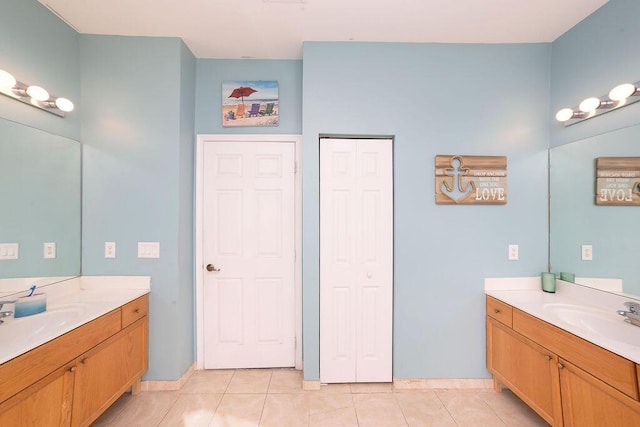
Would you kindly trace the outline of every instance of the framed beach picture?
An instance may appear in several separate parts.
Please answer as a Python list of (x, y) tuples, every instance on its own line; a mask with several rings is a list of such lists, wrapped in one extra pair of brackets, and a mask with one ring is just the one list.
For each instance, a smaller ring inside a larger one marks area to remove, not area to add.
[(222, 83), (222, 119), (223, 127), (264, 126), (279, 126), (279, 120), (278, 81), (226, 81)]

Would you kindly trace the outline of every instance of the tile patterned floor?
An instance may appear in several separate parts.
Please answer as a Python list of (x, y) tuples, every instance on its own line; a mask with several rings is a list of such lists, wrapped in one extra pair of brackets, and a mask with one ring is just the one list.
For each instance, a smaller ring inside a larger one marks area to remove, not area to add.
[(347, 384), (325, 385), (318, 391), (302, 391), (302, 372), (290, 369), (258, 369), (254, 370), (232, 370), (196, 371), (180, 391), (144, 392), (134, 397), (127, 392), (107, 410), (93, 425), (114, 427), (190, 426), (230, 427), (271, 426), (283, 427), (382, 426), (462, 426), (469, 427), (516, 426), (521, 427), (548, 426), (543, 420), (508, 390), (500, 393), (485, 389), (477, 390), (440, 389), (426, 390), (394, 390), (392, 384)]

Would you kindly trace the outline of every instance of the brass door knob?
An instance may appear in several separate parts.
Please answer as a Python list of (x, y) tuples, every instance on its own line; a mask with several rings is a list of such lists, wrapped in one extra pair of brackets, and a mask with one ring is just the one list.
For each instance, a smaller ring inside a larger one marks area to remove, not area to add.
[(211, 264), (207, 264), (206, 269), (207, 271), (212, 272), (218, 272), (221, 270), (216, 268), (215, 267), (215, 266)]

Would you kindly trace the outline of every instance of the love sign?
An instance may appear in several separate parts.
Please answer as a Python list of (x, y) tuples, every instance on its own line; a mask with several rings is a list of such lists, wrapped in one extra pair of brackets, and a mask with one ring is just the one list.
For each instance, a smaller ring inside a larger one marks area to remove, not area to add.
[(486, 205), (507, 204), (507, 160), (505, 156), (474, 156), (452, 155), (436, 155), (435, 160), (435, 200), (437, 204)]
[(640, 157), (601, 157), (596, 159), (596, 192), (595, 201), (596, 205), (635, 206), (640, 206)]

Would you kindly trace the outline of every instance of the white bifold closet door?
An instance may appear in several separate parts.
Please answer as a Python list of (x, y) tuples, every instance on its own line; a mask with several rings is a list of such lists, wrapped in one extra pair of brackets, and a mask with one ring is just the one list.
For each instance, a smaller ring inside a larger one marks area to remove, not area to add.
[(320, 380), (324, 383), (357, 382), (392, 382), (393, 227), (393, 204), (392, 139), (344, 139), (322, 138), (320, 142)]

